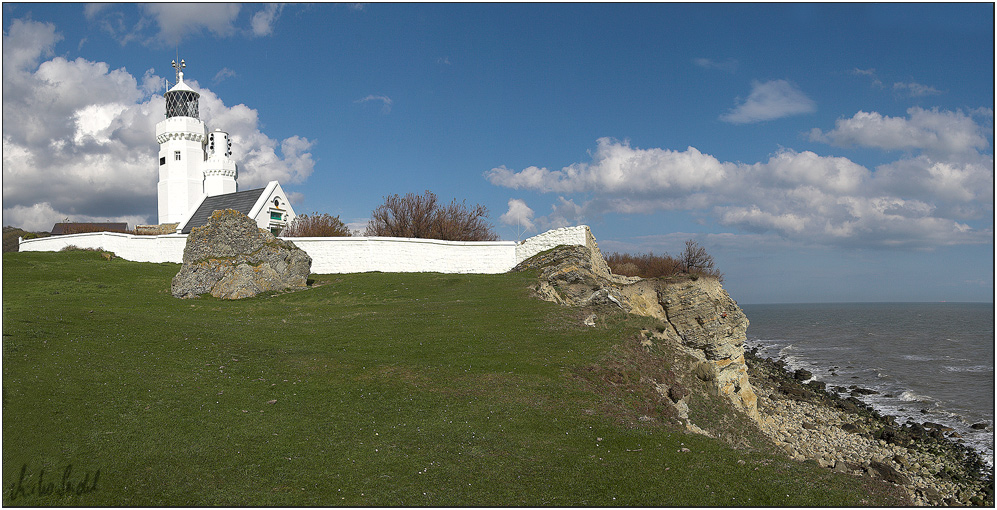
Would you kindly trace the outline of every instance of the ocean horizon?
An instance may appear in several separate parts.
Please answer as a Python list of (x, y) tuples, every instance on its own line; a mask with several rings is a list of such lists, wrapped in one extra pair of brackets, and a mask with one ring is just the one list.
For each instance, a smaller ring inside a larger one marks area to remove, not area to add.
[[(931, 421), (952, 427), (962, 438), (957, 438), (981, 453), (992, 468), (994, 461), (994, 304), (985, 302), (866, 302), (862, 303), (801, 303), (740, 305), (749, 319), (746, 348), (757, 348), (760, 356), (784, 360), (791, 369), (806, 369), (830, 388), (844, 388), (846, 396), (852, 387), (873, 390), (874, 394), (857, 396), (883, 414), (896, 417), (898, 423)], [(975, 429), (971, 426), (981, 424), (987, 424), (985, 429)]]

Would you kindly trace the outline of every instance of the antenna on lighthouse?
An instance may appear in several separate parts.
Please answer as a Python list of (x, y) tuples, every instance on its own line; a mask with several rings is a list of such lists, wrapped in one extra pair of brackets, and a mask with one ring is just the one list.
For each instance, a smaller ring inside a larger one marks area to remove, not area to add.
[(179, 65), (174, 59), (172, 62), (172, 66), (176, 71), (176, 83), (180, 82), (182, 71), (185, 67), (185, 61), (181, 58)]

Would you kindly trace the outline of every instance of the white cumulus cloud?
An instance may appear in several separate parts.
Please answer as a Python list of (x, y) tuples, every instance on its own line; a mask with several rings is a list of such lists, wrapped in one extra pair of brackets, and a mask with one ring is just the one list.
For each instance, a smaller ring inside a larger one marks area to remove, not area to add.
[(220, 37), (230, 36), (236, 33), (235, 21), (240, 11), (240, 5), (228, 3), (150, 3), (142, 4), (144, 9), (155, 21), (159, 28), (157, 39), (169, 45), (174, 45), (180, 42), (185, 35), (192, 34), (197, 34), (206, 30)]
[(771, 120), (794, 115), (816, 112), (816, 103), (794, 85), (784, 79), (765, 82), (754, 82), (750, 93), (747, 99), (719, 118), (724, 121), (736, 124), (753, 123)]
[(545, 192), (566, 192), (599, 191), (607, 193), (654, 193), (660, 195), (679, 196), (715, 185), (726, 177), (727, 169), (715, 158), (690, 147), (683, 151), (660, 149), (641, 149), (631, 147), (628, 142), (619, 142), (609, 138), (602, 138), (597, 141), (597, 147), (591, 163), (576, 163), (560, 170), (549, 170), (545, 168), (529, 167), (519, 173), (504, 167), (497, 167), (485, 173), (485, 177), (493, 184), (516, 189), (532, 189)]
[(284, 4), (269, 3), (263, 9), (255, 13), (251, 19), (251, 25), (252, 33), (256, 36), (264, 36), (269, 35), (273, 32), (274, 26), (284, 7)]
[[(42, 61), (60, 38), (51, 24), (15, 19), (3, 37), (3, 212), (5, 225), (21, 225), (47, 229), (68, 217), (75, 221), (125, 221), (130, 224), (156, 222), (158, 169), (155, 124), (164, 118), (163, 92), (167, 81), (148, 70), (139, 79), (124, 69), (111, 69), (107, 63), (57, 57)], [(201, 117), (210, 129), (219, 128), (232, 134), (234, 155), (239, 167), (239, 189), (250, 189), (275, 179), (285, 183), (300, 183), (310, 175), (315, 166), (310, 150), (312, 142), (298, 135), (276, 141), (260, 131), (257, 112), (244, 105), (226, 106), (214, 93), (191, 82), (201, 92)]]
[(528, 231), (532, 231), (536, 230), (533, 220), (534, 216), (534, 211), (528, 206), (524, 200), (518, 199), (510, 199), (508, 202), (508, 211), (500, 216), (500, 221), (504, 224), (512, 226), (519, 226)]
[[(985, 127), (974, 120), (972, 116), (961, 111), (944, 111), (913, 107), (907, 110), (908, 117), (891, 117), (875, 112), (859, 111), (850, 118), (840, 118), (835, 123), (835, 128), (827, 133), (815, 128), (810, 134), (811, 140), (825, 142), (844, 147), (853, 146), (871, 147), (886, 150), (902, 150), (917, 149), (933, 153), (956, 154), (974, 153), (990, 146), (985, 134)], [(982, 114), (992, 116), (992, 110), (984, 110)]]

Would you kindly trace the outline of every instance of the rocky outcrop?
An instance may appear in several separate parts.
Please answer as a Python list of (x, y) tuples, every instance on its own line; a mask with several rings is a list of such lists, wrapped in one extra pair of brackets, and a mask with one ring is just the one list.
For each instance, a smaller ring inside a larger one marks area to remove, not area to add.
[(697, 279), (671, 283), (659, 282), (657, 288), (658, 299), (666, 320), (674, 330), (674, 334), (698, 357), (702, 352), (702, 361), (712, 366), (717, 391), (728, 398), (751, 417), (758, 420), (756, 396), (749, 381), (744, 355), (744, 343), (749, 322), (746, 316), (724, 289), (716, 278), (702, 277)]
[(254, 296), (261, 292), (306, 288), (312, 259), (303, 251), (290, 242), (275, 238), (271, 233), (259, 228), (253, 220), (235, 210), (214, 211), (206, 225), (196, 228), (189, 234), (184, 251), (182, 268), (172, 281), (172, 294), (179, 298), (189, 298), (208, 293), (217, 298), (236, 299)]
[(667, 324), (660, 336), (683, 346), (700, 361), (694, 371), (702, 380), (712, 381), (718, 394), (723, 395), (754, 419), (758, 420), (756, 397), (749, 382), (744, 357), (745, 332), (748, 325), (748, 319), (715, 278), (705, 276), (697, 278), (690, 277), (673, 280), (643, 279), (612, 274), (590, 232), (586, 246), (562, 246), (540, 253), (518, 265), (513, 270), (539, 270), (540, 276), (533, 290), (542, 299), (568, 305), (606, 305), (618, 307), (628, 313), (657, 318)]

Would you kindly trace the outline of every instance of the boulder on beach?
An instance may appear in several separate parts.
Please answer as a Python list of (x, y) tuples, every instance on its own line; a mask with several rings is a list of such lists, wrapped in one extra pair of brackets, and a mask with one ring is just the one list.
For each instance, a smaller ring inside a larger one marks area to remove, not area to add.
[(805, 381), (813, 377), (813, 375), (810, 371), (801, 368), (796, 370), (793, 374), (794, 379), (798, 381)]
[(880, 392), (873, 390), (865, 388), (857, 387), (851, 390), (851, 395), (876, 395)]

